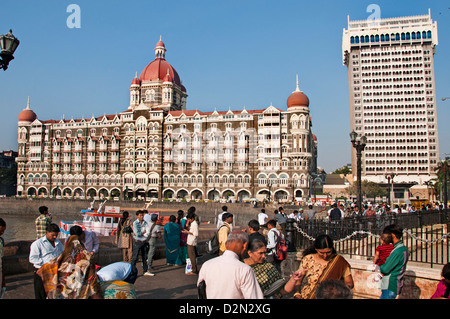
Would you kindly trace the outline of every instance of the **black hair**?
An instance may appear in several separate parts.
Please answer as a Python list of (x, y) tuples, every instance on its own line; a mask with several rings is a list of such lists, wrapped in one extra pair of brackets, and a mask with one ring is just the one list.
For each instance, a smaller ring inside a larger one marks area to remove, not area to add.
[(196, 216), (194, 212), (190, 211), (188, 211), (186, 218), (189, 219), (194, 219), (194, 221)]
[(272, 225), (270, 226), (276, 227), (276, 221), (274, 220), (269, 220), (267, 223), (267, 225)]
[(350, 289), (343, 281), (339, 280), (326, 280), (319, 284), (316, 290), (315, 295), (315, 299), (352, 299), (353, 297), (352, 291)]
[(226, 212), (227, 213), (223, 213), (222, 217), (222, 221), (225, 221), (227, 218), (232, 217), (233, 217), (233, 214)]
[(445, 265), (444, 266), (441, 273), (442, 277), (443, 277), (448, 280), (450, 280), (450, 262)]
[(76, 225), (75, 225), (70, 228), (69, 232), (71, 236), (74, 235), (81, 236), (81, 235), (83, 232), (82, 228), (80, 226)]
[(60, 232), (60, 229), (58, 225), (53, 223), (52, 223), (48, 225), (46, 229), (47, 232), (51, 232), (58, 233)]
[(123, 211), (122, 216), (120, 220), (120, 224), (123, 225), (126, 220), (129, 216), (129, 215), (128, 211)]
[(48, 211), (48, 207), (44, 206), (40, 206), (39, 209), (40, 214), (43, 214)]
[(254, 252), (258, 250), (263, 247), (265, 247), (265, 243), (262, 241), (258, 239), (255, 239), (251, 241), (248, 246), (248, 251), (253, 253)]
[(254, 219), (253, 219), (248, 222), (248, 226), (252, 228), (255, 231), (259, 231), (260, 227), (260, 225), (258, 221)]
[(317, 249), (324, 249), (329, 248), (332, 250), (332, 254), (333, 256), (337, 254), (337, 253), (334, 247), (333, 241), (331, 237), (325, 234), (324, 234), (317, 236), (312, 246), (304, 250), (303, 255), (304, 256), (315, 253)]
[(403, 232), (403, 228), (397, 224), (392, 224), (387, 226), (383, 229), (383, 233), (385, 233), (391, 235), (393, 234), (394, 235), (398, 238), (396, 239), (401, 239), (402, 237)]

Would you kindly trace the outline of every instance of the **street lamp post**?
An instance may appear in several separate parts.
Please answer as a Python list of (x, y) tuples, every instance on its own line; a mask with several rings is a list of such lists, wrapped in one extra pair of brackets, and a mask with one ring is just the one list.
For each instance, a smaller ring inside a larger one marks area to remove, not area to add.
[(350, 136), (351, 142), (356, 151), (357, 163), (357, 199), (358, 203), (357, 204), (360, 212), (362, 212), (362, 202), (361, 181), (361, 174), (362, 168), (361, 161), (362, 153), (365, 147), (367, 142), (367, 138), (363, 135), (358, 140), (358, 135), (355, 131), (351, 131)]
[(293, 178), (292, 181), (292, 201), (294, 205), (295, 203), (295, 190), (296, 192), (295, 188), (296, 190), (298, 180), (297, 180)]
[(18, 46), (20, 42), (12, 33), (12, 29), (5, 35), (0, 35), (0, 68), (1, 68), (6, 71), (8, 67), (10, 61), (14, 59), (13, 55)]
[(395, 174), (393, 173), (388, 173), (384, 176), (387, 178), (388, 182), (389, 189), (388, 204), (391, 208), (392, 198), (393, 190), (394, 180)]

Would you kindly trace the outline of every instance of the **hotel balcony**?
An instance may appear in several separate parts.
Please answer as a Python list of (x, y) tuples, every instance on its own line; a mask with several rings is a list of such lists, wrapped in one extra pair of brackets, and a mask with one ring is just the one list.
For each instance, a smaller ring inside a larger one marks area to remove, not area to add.
[(120, 145), (115, 143), (113, 144), (111, 144), (111, 151), (119, 151), (120, 149)]

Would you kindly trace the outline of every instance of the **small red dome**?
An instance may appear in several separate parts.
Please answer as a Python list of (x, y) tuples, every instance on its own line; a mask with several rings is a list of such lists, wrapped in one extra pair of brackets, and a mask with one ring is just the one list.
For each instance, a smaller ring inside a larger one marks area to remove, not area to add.
[(309, 107), (309, 99), (303, 92), (299, 91), (294, 91), (289, 97), (287, 100), (287, 104), (288, 108), (291, 107)]
[(161, 47), (165, 48), (165, 46), (161, 39), (157, 42), (156, 47)]
[(132, 80), (131, 85), (140, 85), (141, 83), (141, 82), (137, 76)]
[(18, 121), (21, 122), (32, 122), (37, 119), (37, 116), (32, 110), (27, 108), (20, 112), (18, 116)]
[(163, 82), (173, 82), (173, 80), (171, 76), (170, 77), (170, 72), (168, 72), (165, 77), (164, 76)]

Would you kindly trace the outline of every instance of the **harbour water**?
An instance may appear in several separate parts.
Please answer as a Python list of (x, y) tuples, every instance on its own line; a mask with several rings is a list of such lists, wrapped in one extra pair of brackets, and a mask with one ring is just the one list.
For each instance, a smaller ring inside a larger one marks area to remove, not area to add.
[[(0, 217), (4, 219), (6, 223), (6, 230), (2, 237), (6, 242), (24, 240), (36, 240), (36, 229), (35, 222), (36, 216), (21, 216), (7, 215), (5, 216), (0, 216)], [(53, 223), (59, 225), (60, 219), (53, 218)]]

